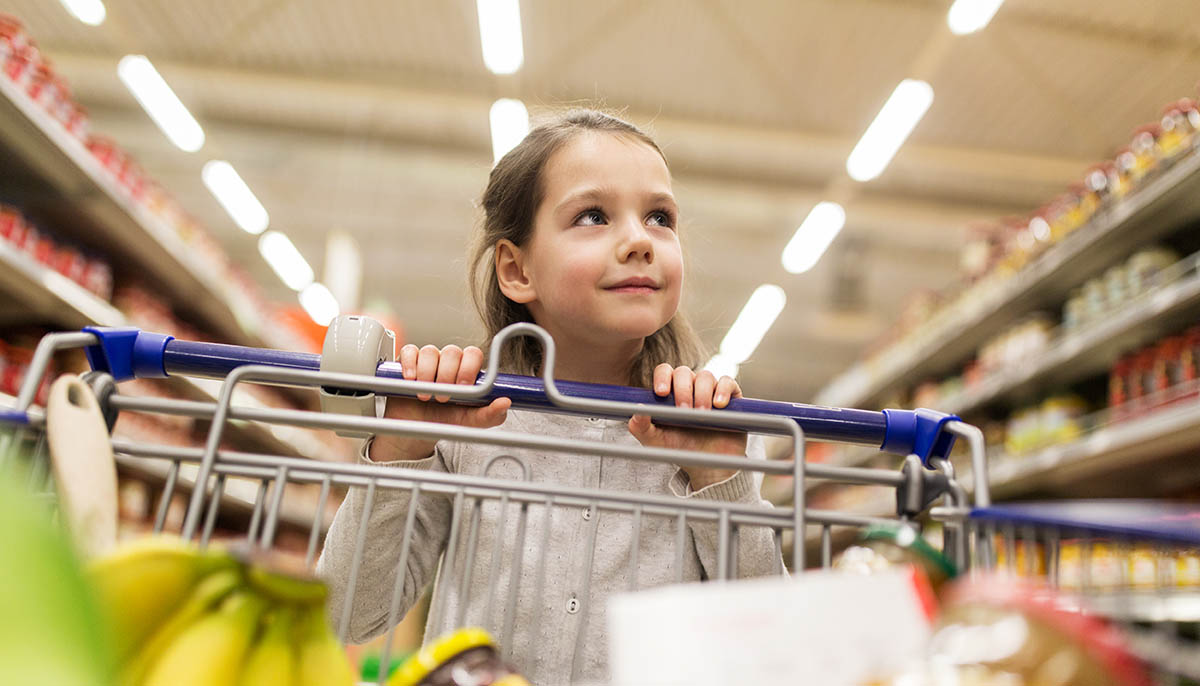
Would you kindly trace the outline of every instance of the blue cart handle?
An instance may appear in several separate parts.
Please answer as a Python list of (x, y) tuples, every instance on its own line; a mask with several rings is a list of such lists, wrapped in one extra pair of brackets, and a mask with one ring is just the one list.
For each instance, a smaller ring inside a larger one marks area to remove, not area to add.
[[(178, 340), (168, 335), (145, 332), (133, 327), (88, 327), (83, 330), (96, 336), (100, 342), (84, 350), (92, 369), (105, 372), (119, 381), (135, 378), (163, 378), (171, 375), (221, 379), (240, 366), (259, 365), (319, 372), (321, 357), (317, 354)], [(916, 454), (924, 460), (947, 457), (956, 439), (944, 426), (959, 417), (924, 409), (869, 411), (736, 397), (727, 405), (728, 410), (790, 418), (798, 423), (808, 439), (873, 446), (889, 453), (901, 455)], [(577, 411), (553, 405), (545, 392), (542, 378), (502, 373), (496, 377), (492, 393), (481, 401), (461, 401), (482, 405), (498, 397), (508, 397), (517, 409), (571, 413)], [(562, 381), (555, 384), (565, 396), (640, 404), (675, 404), (672, 396), (658, 397), (651, 390), (621, 386)], [(394, 362), (381, 362), (375, 371), (378, 377), (403, 380), (401, 364)]]

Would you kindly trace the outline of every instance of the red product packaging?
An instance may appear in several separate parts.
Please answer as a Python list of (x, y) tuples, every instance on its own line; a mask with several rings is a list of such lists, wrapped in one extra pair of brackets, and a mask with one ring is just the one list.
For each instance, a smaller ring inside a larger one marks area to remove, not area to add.
[(1184, 340), (1182, 336), (1174, 336), (1161, 341), (1155, 348), (1155, 355), (1152, 373), (1152, 384), (1154, 393), (1165, 402), (1173, 402), (1178, 399), (1178, 392), (1182, 390), (1181, 386), (1183, 382), (1182, 355)]
[(1139, 414), (1153, 407), (1159, 399), (1153, 396), (1154, 390), (1153, 370), (1155, 359), (1155, 348), (1145, 348), (1136, 353), (1129, 371), (1128, 381), (1131, 401), (1133, 402), (1133, 414)]
[(15, 243), (15, 238), (19, 229), (23, 233), (23, 219), (18, 211), (12, 207), (0, 204), (0, 238), (11, 243)]
[(52, 267), (59, 273), (83, 286), (88, 264), (86, 257), (76, 248), (69, 246), (60, 246), (56, 252)]
[(1130, 412), (1127, 404), (1130, 400), (1130, 394), (1128, 386), (1130, 369), (1132, 365), (1132, 356), (1126, 355), (1117, 360), (1114, 364), (1110, 372), (1108, 394), (1108, 404), (1114, 420), (1124, 418)]
[(28, 39), (19, 20), (11, 15), (0, 13), (0, 68), (5, 65), (10, 56), (23, 50), (28, 44)]
[(50, 236), (35, 228), (31, 227), (29, 237), (24, 250), (38, 262), (47, 266), (53, 267), (57, 250), (57, 244)]
[(4, 65), (5, 75), (18, 86), (25, 87), (31, 78), (34, 68), (40, 60), (39, 52), (33, 44), (28, 44), (22, 48), (16, 50), (9, 56)]
[(1183, 334), (1183, 342), (1180, 354), (1180, 371), (1183, 389), (1180, 397), (1193, 398), (1200, 395), (1200, 325), (1190, 329)]
[(90, 119), (85, 109), (71, 102), (66, 108), (65, 118), (63, 124), (67, 131), (74, 137), (81, 142), (86, 142), (88, 140), (90, 131)]
[(110, 266), (102, 260), (92, 258), (86, 261), (86, 267), (81, 283), (86, 289), (105, 301), (111, 301), (113, 290), (113, 274)]

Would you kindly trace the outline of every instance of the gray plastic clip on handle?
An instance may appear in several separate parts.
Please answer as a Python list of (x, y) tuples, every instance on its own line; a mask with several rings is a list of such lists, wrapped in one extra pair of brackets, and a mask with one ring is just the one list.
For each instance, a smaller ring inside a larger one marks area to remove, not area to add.
[[(324, 340), (320, 362), (320, 371), (325, 372), (347, 373), (374, 376), (380, 362), (392, 362), (395, 358), (395, 334), (383, 327), (381, 323), (369, 317), (354, 315), (339, 315), (329, 326)], [(382, 417), (386, 401), (386, 397), (377, 397), (374, 393), (354, 391), (322, 387), (319, 392), (322, 411), (332, 413), (369, 417)], [(340, 436), (362, 438), (367, 436), (363, 433), (350, 431), (337, 431)]]

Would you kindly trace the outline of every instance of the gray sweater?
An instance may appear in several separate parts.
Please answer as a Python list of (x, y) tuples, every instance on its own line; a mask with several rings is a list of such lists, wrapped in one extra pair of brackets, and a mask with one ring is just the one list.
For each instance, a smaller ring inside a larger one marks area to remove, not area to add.
[[(426, 642), (460, 626), (481, 626), (502, 635), (511, 584), (517, 582), (510, 647), (512, 663), (537, 686), (607, 682), (605, 601), (610, 593), (675, 583), (681, 573), (676, 569), (678, 519), (644, 514), (636, 559), (632, 559), (634, 514), (563, 506), (551, 507), (548, 533), (546, 506), (529, 506), (523, 548), (517, 551), (519, 508), (511, 503), (502, 521), (498, 501), (486, 501), (481, 509), (473, 562), (466, 571), (473, 505), (464, 506), (452, 561), (453, 584), (439, 572), (439, 559), (448, 546), (453, 509), (451, 497), (427, 493), (418, 499), (414, 537), (405, 570), (399, 617), (413, 607), (430, 581), (436, 580), (432, 610), (425, 631)], [(761, 482), (746, 471), (693, 493), (683, 470), (669, 464), (443, 441), (426, 460), (376, 463), (366, 459), (367, 443), (359, 453), (362, 461), (401, 468), (481, 475), (488, 460), (497, 454), (514, 455), (530, 466), (534, 481), (598, 490), (647, 493), (771, 506), (758, 494)], [(358, 576), (347, 640), (358, 644), (386, 632), (411, 494), (406, 490), (378, 488), (368, 522), (367, 543)], [(350, 568), (364, 505), (364, 488), (351, 488), (329, 528), (317, 569), (329, 586), (329, 613), (336, 625), (341, 617), (350, 582)], [(624, 422), (511, 410), (501, 430), (638, 446)], [(717, 577), (718, 534), (714, 523), (689, 520), (685, 528), (682, 578), (685, 582)], [(782, 573), (783, 565), (770, 530), (746, 526), (737, 534), (737, 576), (762, 576)], [(522, 479), (521, 469), (510, 460), (498, 460), (488, 475), (506, 479)], [(761, 438), (749, 436), (748, 457), (765, 460)], [(545, 556), (543, 593), (537, 594), (539, 558)], [(595, 531), (594, 554), (588, 565), (587, 539)], [(500, 555), (494, 566), (492, 557), (498, 539)], [(462, 589), (465, 572), (470, 572), (468, 588)], [(489, 591), (495, 566), (495, 592)], [(630, 575), (636, 561), (636, 578)]]

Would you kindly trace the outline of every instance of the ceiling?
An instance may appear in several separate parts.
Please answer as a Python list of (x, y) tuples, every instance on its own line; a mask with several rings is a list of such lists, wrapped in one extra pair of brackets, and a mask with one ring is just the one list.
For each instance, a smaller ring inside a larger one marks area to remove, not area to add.
[[(287, 232), (321, 276), (327, 232), (344, 229), (356, 238), (365, 257), (363, 299), (386, 298), (403, 321), (409, 342), (472, 342), (478, 331), (462, 278), (465, 246), (492, 160), (487, 110), (497, 97), (519, 97), (536, 116), (566, 104), (604, 105), (655, 133), (672, 166), (690, 260), (685, 308), (714, 348), (754, 288), (767, 281), (785, 288), (789, 305), (740, 376), (747, 395), (801, 401), (857, 358), (916, 290), (951, 288), (968, 223), (1030, 212), (1123, 143), (1168, 100), (1193, 94), (1200, 71), (1200, 4), (1191, 0), (1008, 0), (985, 31), (953, 38), (944, 25), (949, 0), (799, 0), (784, 3), (719, 0), (526, 0), (521, 4), (526, 65), (512, 77), (493, 76), (482, 65), (474, 2), (414, 0), (107, 0), (107, 22), (95, 28), (82, 25), (51, 0), (0, 0), (0, 11), (18, 15), (91, 113), (94, 129), (114, 138), (211, 230), (274, 299), (292, 302), (294, 297), (259, 258), (253, 237), (239, 231), (199, 181), (207, 159), (229, 159), (268, 209), (274, 228)], [(936, 91), (933, 106), (887, 171), (876, 181), (857, 185), (845, 178), (844, 159), (899, 79), (925, 78)], [(163, 137), (116, 78), (116, 61), (125, 53), (147, 54), (205, 129), (208, 142), (198, 154), (181, 153)], [(847, 225), (819, 266), (802, 276), (785, 273), (779, 253), (812, 205), (832, 194), (846, 201)]]

